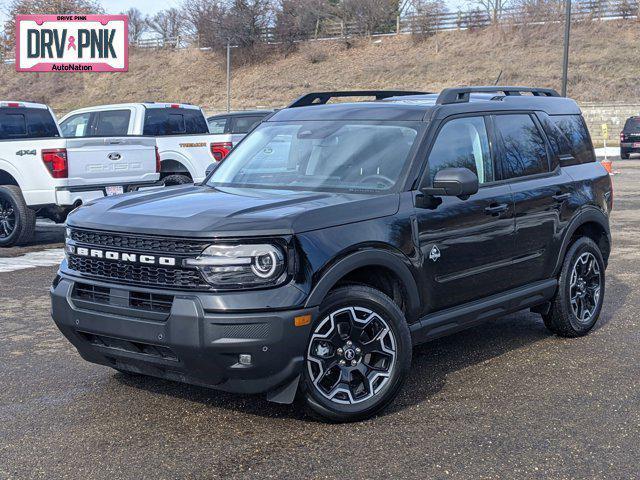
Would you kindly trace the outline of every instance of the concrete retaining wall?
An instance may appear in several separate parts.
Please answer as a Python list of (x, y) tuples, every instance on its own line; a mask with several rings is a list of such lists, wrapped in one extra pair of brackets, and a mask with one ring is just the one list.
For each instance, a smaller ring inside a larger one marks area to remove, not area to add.
[(608, 125), (609, 133), (609, 138), (607, 145), (619, 145), (619, 135), (628, 117), (640, 115), (640, 102), (636, 103), (610, 103), (606, 104), (586, 103), (581, 103), (580, 106), (590, 131), (595, 146), (598, 147), (603, 145), (601, 126), (604, 122)]

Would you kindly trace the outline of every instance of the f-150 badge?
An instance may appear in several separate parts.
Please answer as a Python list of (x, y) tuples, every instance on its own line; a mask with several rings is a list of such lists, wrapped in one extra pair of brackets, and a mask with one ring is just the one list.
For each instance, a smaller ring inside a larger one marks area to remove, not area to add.
[(430, 261), (431, 259), (434, 263), (435, 262), (440, 258), (441, 254), (441, 253), (437, 246), (435, 245), (434, 245), (431, 250), (429, 255)]

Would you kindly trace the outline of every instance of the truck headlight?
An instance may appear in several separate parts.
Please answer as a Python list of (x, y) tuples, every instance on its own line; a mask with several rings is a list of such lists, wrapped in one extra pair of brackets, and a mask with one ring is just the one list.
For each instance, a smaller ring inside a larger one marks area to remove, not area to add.
[(285, 255), (279, 246), (268, 244), (245, 244), (243, 245), (212, 245), (206, 248), (198, 258), (184, 260), (184, 266), (197, 268), (207, 282), (214, 286), (224, 288), (243, 287), (271, 286), (281, 283), (286, 277)]

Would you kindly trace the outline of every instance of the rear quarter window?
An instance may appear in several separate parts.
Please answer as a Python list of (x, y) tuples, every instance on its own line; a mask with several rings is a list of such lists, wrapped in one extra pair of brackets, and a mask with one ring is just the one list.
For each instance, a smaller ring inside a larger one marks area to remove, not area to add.
[(596, 161), (595, 155), (589, 133), (586, 125), (581, 115), (557, 115), (549, 116), (545, 115), (542, 122), (554, 154), (561, 156), (571, 155), (575, 159), (571, 162), (563, 162), (563, 165), (580, 164), (592, 162)]
[(45, 109), (25, 108), (0, 108), (0, 140), (6, 140), (26, 138), (45, 138), (58, 137), (59, 134), (56, 123), (49, 111)]
[(147, 108), (145, 115), (145, 123), (143, 131), (143, 135), (157, 136), (203, 134), (209, 133), (209, 129), (206, 121), (201, 111), (196, 109), (166, 108)]

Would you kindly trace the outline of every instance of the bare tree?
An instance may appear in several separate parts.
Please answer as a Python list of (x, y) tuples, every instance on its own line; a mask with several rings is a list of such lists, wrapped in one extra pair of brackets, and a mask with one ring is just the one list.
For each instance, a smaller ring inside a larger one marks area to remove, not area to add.
[(5, 23), (5, 32), (10, 44), (14, 44), (15, 28), (15, 16), (19, 14), (98, 14), (105, 13), (98, 0), (11, 0), (5, 9), (5, 13), (8, 19)]
[(164, 41), (178, 38), (183, 32), (185, 25), (185, 20), (182, 12), (175, 8), (171, 8), (159, 12), (152, 17), (147, 18), (147, 23), (151, 31), (160, 35)]
[(263, 39), (263, 33), (270, 22), (271, 18), (271, 10), (268, 0), (234, 0), (230, 6), (225, 18), (223, 29), (229, 41), (237, 45), (242, 48), (252, 48)]
[(342, 0), (342, 7), (346, 18), (343, 19), (355, 22), (357, 28), (361, 33), (370, 34), (392, 32), (395, 26), (396, 15), (399, 9), (399, 4), (398, 0)]
[(182, 7), (184, 17), (187, 27), (191, 33), (198, 36), (200, 46), (214, 48), (219, 47), (227, 42), (224, 34), (223, 27), (227, 10), (223, 3), (219, 0), (186, 0)]
[(510, 0), (476, 0), (472, 3), (474, 3), (487, 12), (493, 24), (498, 24), (501, 16), (505, 8), (509, 6)]
[(321, 21), (330, 16), (334, 8), (327, 0), (278, 0), (275, 13), (275, 33), (276, 37), (283, 45), (285, 49), (285, 53), (292, 51), (297, 41), (303, 40), (314, 37), (318, 32)]
[(122, 13), (127, 16), (129, 21), (129, 43), (133, 44), (137, 43), (143, 33), (148, 30), (148, 26), (146, 20), (141, 11), (134, 7)]
[(410, 6), (410, 10), (413, 14), (409, 25), (412, 36), (415, 40), (420, 40), (437, 33), (441, 17), (448, 12), (447, 6), (443, 0), (411, 0)]

